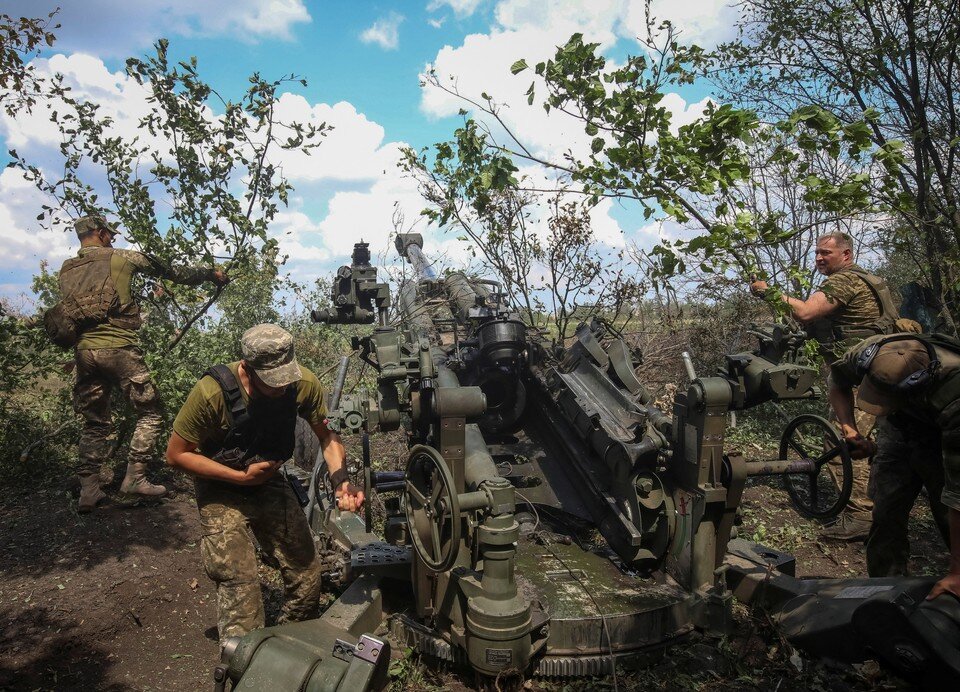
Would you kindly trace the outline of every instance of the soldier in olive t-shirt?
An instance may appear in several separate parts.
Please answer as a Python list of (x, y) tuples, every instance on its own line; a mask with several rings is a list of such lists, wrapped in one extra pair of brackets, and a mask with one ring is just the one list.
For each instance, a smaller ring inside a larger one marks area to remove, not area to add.
[[(827, 366), (862, 339), (873, 335), (890, 333), (895, 329), (896, 309), (890, 292), (883, 280), (865, 271), (854, 262), (852, 238), (844, 233), (830, 233), (818, 238), (816, 250), (816, 269), (827, 278), (820, 287), (805, 300), (781, 294), (780, 298), (788, 307), (793, 318), (803, 324), (808, 335), (818, 343), (819, 351)], [(853, 488), (850, 500), (835, 525), (825, 528), (820, 534), (825, 538), (840, 540), (861, 540), (866, 538), (870, 528), (873, 505), (868, 493), (870, 470), (867, 460), (859, 460), (854, 464)], [(863, 434), (868, 435), (874, 424), (873, 416), (858, 412), (858, 424)], [(749, 288), (755, 295), (766, 296), (769, 288), (764, 281), (754, 281)], [(840, 465), (834, 463), (830, 469), (836, 480)]]
[[(229, 412), (221, 386), (209, 375), (199, 380), (190, 393), (176, 417), (173, 426), (174, 431), (187, 441), (194, 443), (202, 449), (219, 447), (230, 428)], [(316, 375), (301, 364), (302, 379), (296, 383), (298, 415), (312, 425), (323, 424), (326, 414), (323, 389)], [(235, 377), (239, 377), (238, 371), (240, 362), (236, 361), (227, 365)], [(241, 386), (240, 391), (244, 403), (249, 403), (249, 395)]]
[[(205, 572), (217, 584), (218, 627), (221, 643), (264, 625), (264, 615), (254, 541), (279, 564), (285, 590), (284, 619), (301, 621), (315, 614), (321, 582), (321, 572), (309, 526), (293, 492), (280, 474), (281, 466), (293, 455), (297, 418), (305, 419), (317, 434), (340, 510), (355, 511), (363, 505), (363, 492), (351, 485), (345, 465), (345, 452), (338, 435), (326, 426), (323, 391), (316, 376), (296, 362), (293, 336), (275, 324), (260, 324), (246, 331), (241, 339), (242, 361), (214, 368), (197, 382), (176, 418), (167, 449), (168, 464), (194, 476), (202, 530), (201, 551)], [(230, 465), (226, 458), (248, 458), (248, 464)]]

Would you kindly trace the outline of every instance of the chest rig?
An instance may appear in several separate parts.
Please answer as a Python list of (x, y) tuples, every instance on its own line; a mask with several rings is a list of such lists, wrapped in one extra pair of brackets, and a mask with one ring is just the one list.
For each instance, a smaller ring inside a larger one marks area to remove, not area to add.
[(238, 464), (243, 467), (260, 460), (285, 461), (293, 455), (295, 444), (295, 428), (298, 411), (296, 386), (289, 387), (280, 398), (251, 398), (249, 405), (244, 401), (239, 381), (230, 368), (221, 364), (208, 369), (203, 375), (213, 377), (223, 391), (230, 427), (222, 443), (203, 447), (203, 453), (213, 459), (232, 466)]

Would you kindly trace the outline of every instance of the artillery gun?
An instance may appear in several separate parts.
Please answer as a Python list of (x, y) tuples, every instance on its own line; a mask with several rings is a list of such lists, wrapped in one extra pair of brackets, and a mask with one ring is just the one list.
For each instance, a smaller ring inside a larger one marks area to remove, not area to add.
[[(618, 666), (640, 665), (697, 632), (721, 634), (729, 629), (733, 598), (762, 606), (776, 618), (788, 640), (816, 655), (852, 661), (878, 656), (902, 673), (934, 682), (960, 674), (960, 607), (950, 598), (924, 603), (934, 579), (797, 580), (792, 557), (734, 537), (738, 507), (748, 476), (781, 474), (800, 512), (822, 518), (840, 511), (850, 494), (850, 457), (828, 422), (804, 415), (787, 426), (778, 460), (752, 461), (723, 449), (729, 415), (759, 404), (814, 397), (817, 372), (798, 363), (799, 338), (779, 327), (755, 331), (757, 350), (728, 356), (718, 373), (692, 379), (669, 413), (660, 410), (635, 374), (635, 353), (598, 320), (580, 325), (570, 346), (554, 344), (516, 318), (497, 284), (455, 272), (439, 277), (429, 266), (418, 234), (398, 235), (396, 247), (417, 274), (398, 289), (399, 322), (389, 323), (390, 290), (376, 279), (366, 244), (356, 245), (352, 265), (338, 270), (330, 310), (313, 313), (318, 322), (376, 324), (371, 335), (355, 340), (360, 357), (377, 369), (377, 390), (342, 396), (343, 368), (331, 405), (331, 427), (362, 436), (362, 477), (368, 498), (363, 517), (338, 510), (324, 482), (323, 460), (319, 457), (310, 480), (308, 520), (328, 551), (328, 577), (345, 590), (318, 620), (267, 628), (229, 642), (215, 676), (219, 689), (364, 690), (382, 687), (392, 645), (410, 646), (435, 661), (471, 668), (483, 681), (525, 676), (570, 677), (610, 674)], [(403, 428), (409, 448), (404, 471), (374, 470), (368, 435)], [(382, 530), (375, 533), (369, 499), (381, 494), (387, 511)], [(827, 467), (832, 460), (845, 480), (838, 486)]]

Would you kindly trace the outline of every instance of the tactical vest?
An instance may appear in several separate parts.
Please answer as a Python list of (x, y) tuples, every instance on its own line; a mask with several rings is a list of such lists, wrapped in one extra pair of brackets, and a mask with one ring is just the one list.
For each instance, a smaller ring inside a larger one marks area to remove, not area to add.
[(59, 283), (64, 314), (76, 322), (81, 331), (95, 325), (107, 322), (120, 328), (136, 330), (141, 326), (139, 307), (134, 300), (122, 305), (111, 271), (111, 262), (114, 252), (113, 248), (91, 248), (80, 256), (66, 260), (60, 270)]
[(235, 456), (245, 462), (255, 457), (271, 461), (285, 461), (293, 456), (295, 444), (295, 428), (298, 415), (297, 386), (290, 387), (280, 398), (251, 398), (249, 406), (243, 400), (239, 381), (227, 365), (217, 365), (207, 370), (203, 375), (212, 377), (221, 388), (228, 411), (230, 426), (226, 436), (219, 445), (205, 445), (200, 449), (204, 455), (217, 460), (217, 456), (228, 454)]
[[(866, 325), (835, 325), (834, 330), (840, 338), (858, 337), (863, 338), (875, 334), (888, 334), (896, 331), (895, 324), (898, 317), (898, 311), (893, 301), (892, 295), (884, 279), (869, 273), (858, 267), (854, 266), (843, 270), (853, 273), (865, 283), (871, 291), (880, 309), (880, 314), (874, 322)], [(858, 333), (867, 330), (871, 332), (863, 335)]]
[(889, 289), (885, 280), (867, 272), (859, 267), (853, 266), (844, 269), (837, 273), (849, 272), (854, 274), (865, 283), (871, 292), (878, 306), (880, 314), (874, 321), (855, 325), (838, 323), (834, 316), (829, 315), (812, 323), (806, 330), (809, 337), (814, 339), (827, 349), (835, 345), (841, 346), (841, 350), (845, 350), (865, 338), (876, 335), (893, 333), (897, 331), (898, 312)]

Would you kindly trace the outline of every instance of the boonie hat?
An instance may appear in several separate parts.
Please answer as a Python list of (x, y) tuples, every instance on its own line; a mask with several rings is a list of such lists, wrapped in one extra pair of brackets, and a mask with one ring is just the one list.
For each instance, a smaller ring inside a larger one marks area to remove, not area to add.
[(77, 236), (81, 237), (89, 233), (99, 229), (103, 229), (115, 236), (120, 232), (101, 215), (89, 215), (79, 218), (74, 222), (74, 226)]
[(266, 323), (249, 328), (241, 337), (241, 355), (247, 366), (254, 370), (259, 379), (269, 386), (279, 388), (295, 383), (302, 379), (302, 373), (294, 355), (294, 340), (291, 334), (277, 325)]
[(929, 365), (930, 359), (926, 348), (918, 341), (911, 339), (896, 341), (882, 345), (873, 359), (867, 372), (857, 391), (857, 405), (861, 410), (874, 415), (883, 415), (898, 407), (902, 402), (903, 397), (896, 394), (895, 387), (913, 373), (923, 370)]

